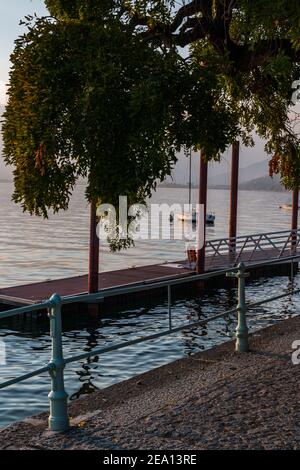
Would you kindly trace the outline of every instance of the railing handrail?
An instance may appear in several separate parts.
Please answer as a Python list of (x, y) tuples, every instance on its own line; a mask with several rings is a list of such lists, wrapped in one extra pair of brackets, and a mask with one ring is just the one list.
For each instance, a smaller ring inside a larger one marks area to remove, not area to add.
[(219, 239), (207, 240), (205, 244), (205, 250), (207, 262), (207, 266), (213, 267), (216, 259), (223, 260), (228, 264), (228, 255), (230, 256), (229, 261), (231, 265), (236, 266), (241, 259), (245, 262), (250, 263), (257, 252), (264, 253), (266, 258), (270, 258), (270, 250), (273, 250), (272, 257), (275, 259), (286, 257), (287, 252), (296, 251), (300, 243), (300, 229), (291, 229), (282, 231), (263, 233), (249, 234), (236, 237), (232, 237)]
[[(191, 271), (191, 275), (183, 277), (179, 276), (174, 279), (169, 278), (161, 281), (152, 281), (148, 283), (147, 280), (135, 285), (107, 288), (103, 289), (96, 293), (92, 294), (81, 294), (61, 297), (62, 305), (66, 305), (74, 303), (92, 302), (117, 295), (134, 293), (147, 290), (155, 290), (165, 287), (172, 286), (209, 279), (226, 275), (226, 273), (238, 270), (238, 266), (233, 266), (235, 267), (226, 268), (202, 274), (195, 274)], [(2, 312), (0, 312), (0, 320), (21, 314), (34, 312), (51, 308), (52, 304), (51, 299), (44, 300), (45, 301), (23, 307), (19, 307)], [(280, 258), (258, 262), (249, 263), (248, 267), (252, 269), (263, 266), (294, 261), (300, 258), (300, 253), (297, 254)]]
[(208, 239), (207, 238), (206, 243), (213, 242), (219, 242), (225, 240), (233, 241), (240, 240), (252, 237), (258, 237), (264, 235), (268, 236), (272, 235), (285, 234), (289, 233), (293, 234), (298, 233), (300, 234), (300, 229), (286, 229), (286, 230), (271, 232), (255, 233), (251, 234), (241, 235), (234, 237), (225, 237), (217, 239)]
[[(246, 240), (253, 244), (259, 240), (261, 240), (260, 244), (270, 244), (270, 242), (279, 243), (277, 244), (282, 243), (283, 240), (286, 240), (286, 237), (281, 236), (283, 237), (276, 236), (271, 238), (266, 235), (261, 236), (263, 235), (257, 237), (257, 239), (254, 238), (249, 236), (250, 237), (245, 237), (245, 239), (235, 239), (234, 240), (238, 242), (234, 244), (237, 246), (242, 246), (243, 242)], [(233, 239), (221, 239), (223, 240), (219, 240), (218, 246), (221, 248), (228, 249), (228, 246), (230, 246), (230, 240), (233, 240)], [(215, 240), (208, 240), (206, 243), (206, 247), (207, 249), (212, 248), (210, 249), (215, 249), (215, 245), (213, 244), (217, 241)], [(290, 238), (294, 235), (293, 234), (289, 232), (288, 232), (290, 235), (289, 239)], [(220, 243), (223, 242), (223, 244)]]
[[(133, 293), (146, 290), (154, 290), (165, 287), (178, 285), (193, 282), (210, 279), (215, 277), (219, 277), (228, 273), (238, 270), (238, 266), (229, 268), (225, 268), (221, 270), (212, 271), (208, 273), (200, 274), (192, 274), (191, 276), (179, 277), (175, 279), (152, 282), (148, 284), (146, 280), (144, 283), (126, 287), (114, 287), (100, 290), (99, 293), (93, 294), (83, 294), (76, 296), (68, 296), (62, 297), (63, 304), (67, 304), (74, 303), (74, 301), (79, 302), (91, 301), (111, 297), (116, 295)], [(278, 258), (261, 262), (249, 263), (248, 267), (252, 269), (266, 265), (279, 264), (290, 261), (295, 261), (296, 259), (300, 259), (300, 253), (295, 255), (286, 257)]]
[(237, 269), (232, 271), (227, 270), (228, 276), (238, 278), (238, 292), (239, 302), (237, 307), (227, 310), (223, 312), (195, 322), (183, 325), (140, 338), (95, 349), (89, 352), (74, 355), (63, 359), (61, 320), (61, 308), (63, 300), (57, 294), (53, 295), (47, 304), (51, 306), (49, 317), (50, 319), (52, 342), (52, 360), (46, 365), (36, 370), (15, 378), (11, 379), (0, 384), (0, 390), (46, 372), (50, 373), (52, 384), (52, 390), (49, 395), (50, 405), (49, 428), (53, 431), (65, 431), (69, 426), (69, 420), (67, 412), (67, 395), (64, 389), (64, 377), (63, 370), (67, 364), (116, 350), (118, 350), (178, 332), (206, 324), (217, 319), (226, 317), (233, 313), (238, 312), (238, 322), (236, 330), (236, 351), (240, 352), (244, 352), (248, 351), (248, 329), (246, 321), (246, 311), (257, 306), (282, 298), (300, 293), (300, 289), (289, 289), (286, 293), (267, 298), (257, 302), (246, 304), (245, 297), (245, 279), (247, 275), (245, 272), (245, 266), (242, 262)]
[[(69, 420), (67, 410), (67, 396), (64, 386), (64, 369), (67, 364), (91, 357), (127, 347), (206, 324), (219, 318), (225, 317), (233, 313), (237, 313), (238, 319), (236, 331), (236, 352), (248, 352), (248, 329), (246, 319), (246, 310), (281, 298), (300, 293), (300, 289), (291, 289), (282, 294), (267, 298), (251, 304), (247, 304), (245, 298), (245, 280), (247, 276), (245, 272), (246, 266), (241, 262), (239, 266), (202, 274), (195, 274), (174, 279), (167, 279), (160, 281), (140, 284), (131, 286), (119, 287), (102, 290), (95, 294), (83, 294), (75, 296), (61, 297), (57, 294), (53, 294), (51, 298), (40, 303), (17, 308), (0, 313), (0, 320), (24, 313), (48, 309), (52, 344), (52, 357), (48, 364), (38, 369), (4, 382), (0, 384), (0, 390), (48, 371), (51, 378), (51, 391), (49, 395), (50, 404), (49, 427), (51, 431), (65, 431), (69, 426)], [(63, 305), (81, 302), (92, 302), (122, 293), (129, 293), (168, 287), (168, 304), (169, 316), (171, 312), (171, 287), (180, 284), (217, 277), (223, 275), (238, 278), (238, 305), (234, 308), (201, 320), (172, 328), (169, 320), (169, 329), (143, 337), (77, 354), (64, 359), (63, 352), (61, 318), (61, 309)], [(300, 258), (300, 253), (289, 256), (255, 263), (249, 263), (249, 267), (253, 268), (262, 266), (289, 262), (293, 263)]]

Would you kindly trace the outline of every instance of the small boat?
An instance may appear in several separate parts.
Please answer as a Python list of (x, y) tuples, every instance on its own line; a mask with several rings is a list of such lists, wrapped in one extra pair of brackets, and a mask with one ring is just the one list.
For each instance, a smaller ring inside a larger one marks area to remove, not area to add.
[(185, 212), (178, 214), (177, 215), (177, 219), (181, 221), (196, 222), (196, 212), (194, 211), (190, 212)]
[[(178, 220), (185, 222), (185, 221), (189, 222), (196, 223), (197, 219), (197, 215), (195, 210), (190, 211), (192, 212), (184, 212), (180, 214), (177, 215)], [(211, 212), (211, 213), (206, 214), (206, 225), (214, 225), (215, 221), (215, 214)]]
[[(284, 205), (280, 205), (279, 208), (285, 210), (291, 211), (293, 208), (292, 204), (282, 204)], [(298, 207), (298, 210), (300, 210), (300, 207)]]
[(288, 210), (292, 210), (292, 205), (290, 204), (284, 204), (278, 207), (281, 209)]
[(215, 221), (215, 214), (211, 212), (211, 213), (206, 214), (206, 225), (214, 225)]
[[(178, 214), (177, 215), (177, 219), (183, 222), (189, 222), (196, 223), (197, 219), (196, 210), (192, 208), (192, 211), (185, 212)], [(188, 195), (189, 207), (191, 207), (191, 201), (192, 179), (192, 153), (190, 149), (188, 153), (188, 151), (186, 151), (186, 157), (189, 157), (189, 193)], [(215, 221), (215, 214), (211, 212), (206, 214), (206, 225), (210, 225), (210, 226), (214, 225)], [(170, 222), (173, 222), (174, 218), (173, 216), (170, 216)]]

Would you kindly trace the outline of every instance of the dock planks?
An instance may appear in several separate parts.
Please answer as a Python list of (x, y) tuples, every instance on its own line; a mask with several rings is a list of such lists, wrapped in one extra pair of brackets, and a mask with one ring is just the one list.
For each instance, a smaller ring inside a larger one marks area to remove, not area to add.
[[(47, 299), (54, 293), (58, 293), (62, 296), (79, 295), (87, 292), (88, 279), (87, 275), (80, 276), (53, 280), (18, 286), (0, 289), (0, 304), (15, 306), (19, 306), (37, 303)], [(142, 284), (146, 282), (156, 282), (176, 277), (188, 276), (192, 276), (194, 271), (190, 267), (187, 261), (174, 263), (157, 264), (105, 272), (99, 274), (99, 290), (125, 286)], [(206, 256), (206, 262), (207, 272), (211, 271), (229, 268), (235, 265), (235, 255), (224, 254), (221, 256)], [(251, 253), (251, 260), (248, 252), (244, 252), (239, 261), (243, 261), (246, 265), (250, 265), (256, 262), (278, 258), (278, 251), (274, 249), (263, 250)], [(290, 256), (290, 252), (288, 249), (284, 256)], [(278, 263), (284, 262), (284, 259), (278, 259)]]
[[(87, 293), (88, 275), (59, 279), (0, 289), (0, 303), (8, 305), (22, 305), (38, 303), (49, 298), (54, 293), (58, 293), (62, 296), (78, 295)], [(152, 281), (156, 282), (160, 280), (172, 278), (176, 276), (192, 275), (192, 271), (184, 267), (180, 267), (175, 263), (168, 264), (152, 265), (105, 272), (99, 274), (99, 289), (106, 289), (116, 287), (122, 287), (130, 285), (134, 285)]]

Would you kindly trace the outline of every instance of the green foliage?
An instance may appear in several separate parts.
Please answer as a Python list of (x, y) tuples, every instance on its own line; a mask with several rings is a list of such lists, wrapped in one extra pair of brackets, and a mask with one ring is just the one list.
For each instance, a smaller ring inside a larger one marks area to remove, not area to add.
[(122, 2), (117, 0), (103, 0), (99, 1), (91, 0), (45, 0), (45, 3), (51, 15), (57, 18), (66, 20), (70, 19), (74, 19), (91, 20), (97, 18), (102, 18), (107, 15), (109, 16), (120, 6)]
[[(184, 144), (204, 149), (208, 158), (215, 158), (226, 146), (236, 132), (235, 119), (220, 98), (218, 83), (211, 74), (202, 74), (193, 61), (185, 61), (172, 50), (164, 52), (144, 43), (116, 18), (106, 22), (73, 18), (66, 20), (41, 19), (29, 24), (29, 32), (17, 40), (12, 62), (8, 103), (3, 126), (4, 150), (6, 162), (14, 166), (15, 191), (13, 197), (15, 201), (22, 204), (24, 210), (46, 217), (50, 208), (56, 211), (67, 208), (74, 185), (80, 177), (88, 177), (87, 199), (117, 205), (119, 195), (127, 195), (129, 204), (145, 201), (155, 187), (157, 180), (161, 181), (169, 174), (176, 159), (176, 153)], [(67, 7), (70, 2), (48, 2), (54, 14), (63, 3)], [(64, 19), (67, 10), (58, 10)]]
[[(192, 52), (195, 62), (200, 65), (205, 63), (213, 75), (217, 76), (232, 113), (236, 114), (239, 125), (237, 138), (241, 138), (246, 145), (252, 144), (251, 136), (254, 132), (267, 141), (265, 149), (270, 155), (270, 174), (279, 173), (283, 184), (289, 190), (300, 186), (300, 157), (299, 128), (293, 119), (299, 119), (299, 114), (291, 112), (292, 83), (300, 78), (300, 55), (295, 52), (300, 49), (300, 4), (298, 0), (259, 0), (253, 1), (241, 0), (233, 11), (227, 33), (229, 35), (224, 42), (224, 50), (215, 46), (212, 40), (206, 38), (193, 43)], [(218, 4), (226, 4), (221, 0)]]
[[(49, 210), (66, 209), (76, 181), (82, 177), (88, 178), (87, 199), (117, 205), (119, 195), (128, 195), (129, 204), (142, 202), (150, 196), (158, 181), (169, 175), (176, 160), (176, 152), (184, 145), (204, 150), (207, 160), (217, 159), (230, 143), (240, 138), (249, 146), (252, 142), (251, 136), (254, 131), (267, 140), (267, 149), (272, 156), (270, 172), (279, 172), (287, 188), (300, 187), (300, 157), (299, 138), (289, 118), (293, 81), (300, 79), (299, 44), (300, 5), (298, 0), (242, 0), (236, 3), (219, 0), (198, 3), (206, 6), (177, 20), (177, 2), (163, 2), (151, 0), (45, 0), (52, 18), (28, 19), (28, 32), (16, 40), (12, 61), (8, 102), (3, 127), (4, 151), (6, 163), (14, 166), (15, 190), (13, 198), (29, 212), (47, 217)], [(177, 45), (190, 44), (188, 57), (184, 59), (178, 49)], [(120, 247), (115, 240), (111, 240), (112, 249)], [(232, 11), (225, 12), (229, 4)]]

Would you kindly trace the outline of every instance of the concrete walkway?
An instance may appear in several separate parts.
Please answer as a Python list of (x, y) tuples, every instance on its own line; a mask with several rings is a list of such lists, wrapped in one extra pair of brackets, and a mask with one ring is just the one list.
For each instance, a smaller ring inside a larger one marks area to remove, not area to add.
[(234, 354), (232, 342), (195, 355), (118, 384), (72, 403), (70, 410), (72, 429), (66, 433), (58, 435), (46, 431), (46, 415), (42, 414), (0, 430), (0, 449), (147, 449), (177, 450), (212, 449), (300, 449), (300, 365), (292, 365), (291, 358), (293, 341), (300, 340), (300, 316), (258, 332), (251, 339), (251, 353)]

